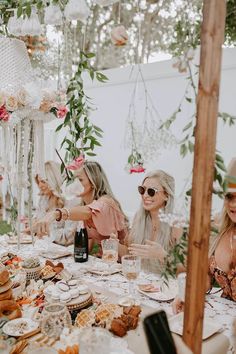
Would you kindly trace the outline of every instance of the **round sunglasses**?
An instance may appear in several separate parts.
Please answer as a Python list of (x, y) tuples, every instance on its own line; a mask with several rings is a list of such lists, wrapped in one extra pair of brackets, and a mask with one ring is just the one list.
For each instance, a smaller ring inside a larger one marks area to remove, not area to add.
[(138, 192), (142, 195), (146, 194), (145, 193), (146, 190), (147, 192), (147, 194), (151, 197), (153, 197), (156, 193), (160, 192), (160, 190), (156, 188), (152, 187), (153, 188), (149, 187), (149, 188), (141, 186), (138, 186)]

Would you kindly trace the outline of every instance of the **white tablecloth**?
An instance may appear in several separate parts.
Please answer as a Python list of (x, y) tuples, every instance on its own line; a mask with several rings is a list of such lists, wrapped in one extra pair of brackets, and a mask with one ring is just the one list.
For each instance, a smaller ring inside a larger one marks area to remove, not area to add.
[[(74, 274), (78, 274), (79, 278), (80, 278), (88, 283), (93, 287), (97, 287), (101, 289), (101, 296), (105, 300), (112, 294), (114, 295), (113, 300), (118, 299), (122, 296), (127, 293), (128, 285), (126, 278), (121, 274), (116, 274), (109, 276), (100, 276), (88, 273), (87, 269), (94, 262), (100, 261), (89, 256), (89, 261), (85, 263), (75, 263), (72, 256), (61, 259), (59, 260), (63, 262), (65, 268)], [(234, 353), (233, 347), (232, 330), (232, 322), (235, 317), (236, 319), (236, 307), (234, 302), (221, 298), (218, 293), (209, 295), (206, 296), (205, 316), (212, 319), (221, 326), (224, 331), (223, 334), (229, 338), (231, 344), (228, 353)], [(40, 257), (41, 251), (52, 247), (45, 241), (37, 241), (34, 247), (31, 245), (21, 245), (21, 249), (18, 251), (16, 245), (12, 246), (9, 245), (5, 242), (3, 237), (0, 238), (0, 254), (6, 251), (14, 253), (24, 258), (27, 257), (38, 256), (43, 264), (46, 258)], [(144, 315), (153, 311), (156, 310), (164, 309), (169, 316), (173, 315), (170, 303), (164, 302), (159, 302), (150, 299), (144, 295), (137, 293), (136, 295), (140, 303), (149, 310), (144, 311)], [(135, 336), (143, 336), (143, 331), (141, 327), (141, 332), (137, 334), (130, 330), (128, 337), (130, 337), (129, 343), (133, 340), (135, 345), (131, 345), (133, 350), (137, 350), (137, 344), (139, 341), (135, 340)], [(141, 273), (139, 278), (154, 282), (159, 279), (158, 275)], [(207, 344), (207, 340), (203, 346), (203, 353), (210, 354)], [(72, 246), (68, 248), (73, 252), (73, 248)], [(204, 350), (204, 345), (207, 348), (208, 352)], [(60, 247), (62, 246), (53, 245), (53, 247)], [(219, 342), (222, 342), (224, 336), (223, 336)]]

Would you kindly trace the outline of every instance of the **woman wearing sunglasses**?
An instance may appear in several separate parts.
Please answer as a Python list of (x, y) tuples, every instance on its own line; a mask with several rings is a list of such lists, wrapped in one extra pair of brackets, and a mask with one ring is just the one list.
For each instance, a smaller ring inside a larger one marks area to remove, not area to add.
[[(214, 237), (213, 242), (212, 240), (209, 252), (209, 264), (206, 290), (210, 291), (215, 282), (220, 286), (221, 296), (230, 300), (236, 301), (236, 158), (232, 159), (225, 177), (226, 191), (223, 208), (221, 216), (219, 231), (218, 235)], [(177, 297), (172, 304), (173, 312), (176, 313), (183, 311), (184, 303)]]
[(137, 189), (141, 196), (141, 205), (135, 216), (131, 231), (128, 240), (128, 250), (130, 254), (141, 256), (143, 259), (143, 266), (149, 271), (161, 272), (161, 265), (167, 252), (181, 235), (182, 231), (160, 220), (159, 215), (160, 210), (164, 213), (168, 214), (173, 212), (175, 184), (173, 177), (161, 170), (155, 170), (146, 175), (142, 183)]

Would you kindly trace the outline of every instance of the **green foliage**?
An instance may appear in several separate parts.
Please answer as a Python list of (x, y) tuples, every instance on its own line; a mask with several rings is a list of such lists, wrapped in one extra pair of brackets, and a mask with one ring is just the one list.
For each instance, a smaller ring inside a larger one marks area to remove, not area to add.
[(128, 157), (128, 164), (132, 166), (140, 164), (144, 163), (143, 162), (142, 156), (137, 150), (133, 149), (131, 153)]
[[(57, 132), (63, 129), (67, 132), (60, 146), (66, 149), (65, 162), (69, 162), (81, 155), (95, 156), (96, 154), (93, 150), (98, 146), (102, 146), (98, 139), (102, 137), (102, 129), (95, 125), (90, 120), (89, 115), (92, 108), (89, 98), (84, 91), (84, 84), (82, 76), (86, 71), (92, 78), (96, 77), (97, 81), (104, 82), (108, 80), (106, 76), (100, 72), (96, 72), (90, 64), (90, 59), (94, 57), (94, 53), (88, 53), (80, 52), (80, 61), (76, 72), (70, 81), (67, 90), (68, 100), (67, 105), (69, 110), (65, 118), (63, 123), (58, 126), (56, 130)], [(64, 164), (61, 169), (64, 170)]]
[(176, 278), (177, 270), (179, 265), (180, 266), (181, 265), (185, 267), (186, 265), (186, 261), (188, 245), (188, 229), (186, 228), (185, 227), (182, 235), (178, 243), (175, 244), (173, 248), (171, 248), (164, 261), (164, 265), (163, 270), (161, 276), (164, 280), (168, 281), (169, 278)]
[(3, 235), (8, 233), (12, 231), (11, 226), (12, 225), (10, 225), (5, 221), (0, 221), (0, 235)]
[(234, 125), (236, 121), (236, 116), (233, 116), (228, 113), (224, 112), (219, 112), (218, 115), (219, 118), (223, 118), (222, 119), (224, 123), (224, 124), (228, 124), (230, 126)]
[(235, 44), (236, 42), (236, 1), (234, 0), (227, 0), (227, 12), (226, 16), (225, 33), (225, 37), (226, 43), (231, 44)]

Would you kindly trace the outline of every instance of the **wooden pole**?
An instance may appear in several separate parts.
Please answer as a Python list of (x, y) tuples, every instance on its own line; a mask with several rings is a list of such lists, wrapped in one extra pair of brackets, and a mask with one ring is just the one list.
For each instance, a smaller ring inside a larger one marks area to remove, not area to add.
[(186, 293), (184, 317), (184, 340), (195, 354), (201, 353), (204, 306), (208, 265), (208, 252), (210, 228), (210, 218), (215, 155), (219, 88), (220, 78), (222, 47), (224, 39), (224, 33), (226, 9), (226, 0), (204, 0), (203, 11), (203, 20), (201, 32), (201, 47), (199, 79), (197, 102), (197, 121), (195, 131), (194, 164), (193, 173), (192, 195), (188, 254)]

